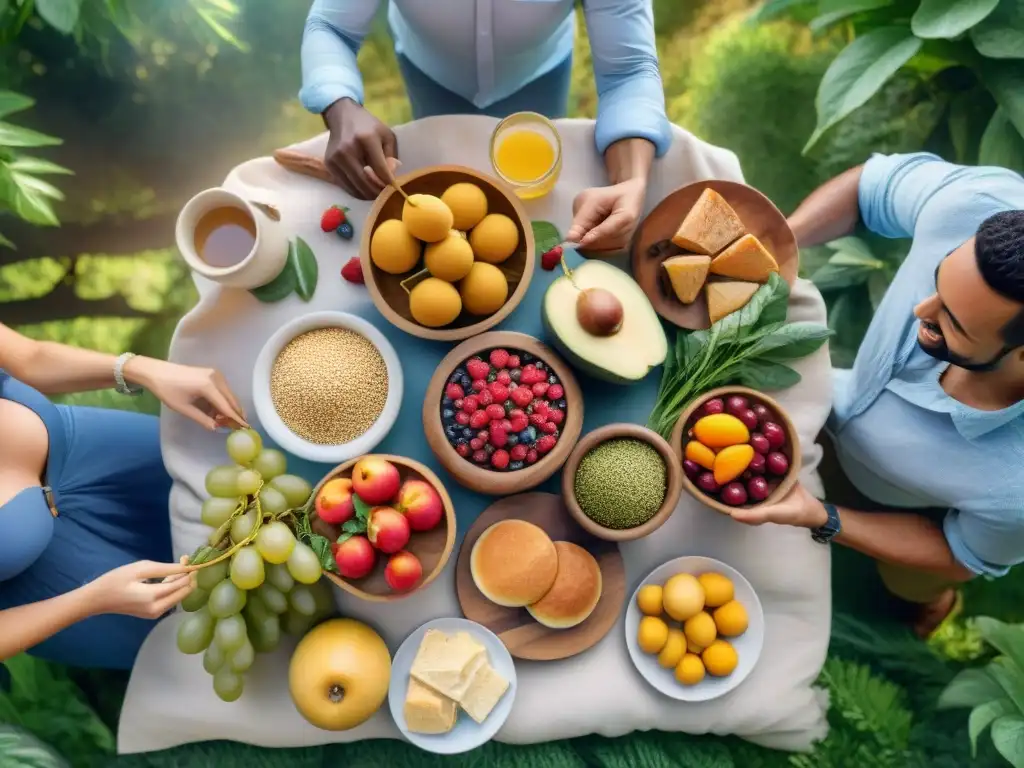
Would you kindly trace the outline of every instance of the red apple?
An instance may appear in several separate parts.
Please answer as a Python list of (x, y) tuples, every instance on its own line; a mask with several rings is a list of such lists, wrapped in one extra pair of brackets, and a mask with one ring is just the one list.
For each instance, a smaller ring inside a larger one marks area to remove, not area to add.
[(317, 516), (326, 523), (333, 525), (340, 525), (352, 518), (355, 513), (353, 498), (352, 481), (347, 478), (336, 478), (327, 482), (322, 488), (316, 499), (315, 506)]
[(386, 504), (396, 497), (399, 489), (400, 481), (399, 472), (395, 466), (386, 460), (378, 456), (367, 456), (357, 462), (353, 468), (352, 477), (353, 486), (356, 494), (367, 504), (371, 506)]
[(341, 576), (350, 579), (358, 579), (367, 575), (373, 570), (376, 559), (376, 553), (369, 540), (365, 536), (355, 535), (336, 545), (332, 548), (336, 564)]
[(418, 558), (410, 552), (402, 550), (391, 556), (385, 569), (385, 580), (391, 589), (398, 592), (403, 592), (412, 589), (419, 581), (422, 575), (422, 566)]
[(400, 512), (393, 508), (384, 506), (379, 506), (371, 509), (368, 516), (367, 525), (367, 533), (371, 544), (381, 551), (388, 554), (395, 553), (404, 548), (410, 539), (410, 523)]
[(409, 479), (403, 484), (399, 492), (396, 506), (405, 516), (413, 531), (427, 531), (438, 525), (444, 513), (444, 508), (440, 496), (431, 484), (423, 480)]

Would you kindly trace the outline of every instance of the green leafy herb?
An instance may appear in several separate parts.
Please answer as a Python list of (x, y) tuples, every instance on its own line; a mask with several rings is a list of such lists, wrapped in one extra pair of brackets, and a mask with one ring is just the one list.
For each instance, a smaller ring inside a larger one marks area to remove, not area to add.
[(357, 495), (353, 494), (352, 498), (353, 500), (355, 510), (356, 518), (365, 525), (370, 513), (370, 506)]
[(364, 532), (366, 529), (365, 521), (361, 519), (350, 519), (343, 524), (342, 529), (345, 532), (355, 534)]
[(556, 226), (546, 221), (533, 221), (531, 225), (535, 242), (535, 249), (538, 254), (543, 254), (562, 242), (562, 237)]
[(306, 542), (316, 554), (323, 570), (336, 573), (338, 572), (337, 566), (334, 558), (330, 542), (326, 537), (312, 532), (307, 538)]
[(759, 390), (785, 389), (799, 382), (800, 375), (784, 363), (807, 356), (821, 347), (833, 333), (828, 328), (807, 322), (786, 323), (789, 289), (786, 281), (774, 273), (767, 284), (758, 289), (747, 305), (702, 331), (678, 332), (667, 356), (656, 405), (647, 424), (665, 437), (670, 435), (679, 415), (689, 402), (709, 389), (733, 383)]
[(272, 282), (249, 291), (261, 302), (272, 303), (280, 301), (295, 292), (303, 301), (310, 301), (315, 291), (318, 278), (318, 266), (316, 258), (308, 244), (301, 238), (297, 237), (290, 241), (287, 258), (281, 273)]

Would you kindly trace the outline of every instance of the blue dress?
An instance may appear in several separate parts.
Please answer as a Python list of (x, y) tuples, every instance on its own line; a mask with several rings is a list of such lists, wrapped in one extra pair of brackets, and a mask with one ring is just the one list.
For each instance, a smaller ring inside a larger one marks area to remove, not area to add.
[[(0, 371), (0, 398), (26, 406), (40, 418), (48, 431), (49, 447), (44, 488), (27, 488), (0, 506), (0, 610), (52, 598), (78, 588), (114, 568), (141, 560), (168, 562), (172, 559), (168, 504), (171, 481), (161, 458), (157, 417), (105, 409), (56, 405), (37, 391)], [(122, 615), (106, 614), (90, 617), (67, 628), (30, 650), (32, 655), (75, 666), (130, 669), (144, 638), (157, 622)]]

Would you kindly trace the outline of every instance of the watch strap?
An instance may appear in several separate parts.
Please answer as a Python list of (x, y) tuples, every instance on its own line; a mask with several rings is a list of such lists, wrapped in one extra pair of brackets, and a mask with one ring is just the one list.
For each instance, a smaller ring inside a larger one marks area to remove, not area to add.
[(142, 393), (142, 388), (133, 386), (127, 382), (124, 376), (124, 367), (128, 361), (135, 357), (135, 354), (128, 352), (119, 356), (115, 362), (114, 367), (114, 376), (116, 387), (116, 391), (120, 394), (128, 396), (136, 396)]
[(832, 539), (841, 532), (841, 523), (838, 509), (835, 505), (828, 503), (822, 503), (827, 514), (828, 518), (825, 524), (817, 528), (811, 529), (811, 536), (814, 541), (824, 544), (830, 543)]

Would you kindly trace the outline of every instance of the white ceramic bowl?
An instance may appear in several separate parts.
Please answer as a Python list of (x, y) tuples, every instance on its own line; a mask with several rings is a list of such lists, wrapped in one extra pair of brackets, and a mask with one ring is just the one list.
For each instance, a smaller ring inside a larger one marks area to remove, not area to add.
[[(482, 745), (493, 738), (506, 720), (512, 709), (517, 687), (515, 666), (510, 654), (499, 638), (483, 626), (469, 620), (460, 618), (440, 618), (426, 623), (413, 632), (402, 644), (393, 659), (389, 691), (389, 705), (394, 722), (409, 742), (429, 752), (448, 755), (463, 753)], [(460, 710), (454, 728), (446, 734), (432, 735), (409, 732), (405, 724), (404, 707), (411, 667), (423, 638), (430, 628), (450, 634), (460, 631), (466, 631), (485, 646), (492, 666), (496, 672), (509, 681), (509, 688), (483, 723), (479, 724)]]
[[(697, 556), (684, 556), (668, 562), (657, 568), (644, 578), (633, 593), (627, 608), (625, 622), (626, 643), (633, 664), (648, 683), (665, 695), (680, 701), (697, 702), (715, 699), (734, 689), (751, 673), (761, 654), (764, 637), (764, 618), (761, 603), (749, 582), (735, 569), (712, 558)], [(737, 649), (738, 665), (731, 675), (719, 678), (708, 675), (697, 685), (683, 686), (674, 678), (674, 670), (661, 667), (657, 661), (657, 656), (645, 653), (638, 647), (637, 636), (639, 622), (643, 616), (637, 605), (637, 594), (642, 587), (649, 584), (663, 585), (670, 577), (682, 573), (690, 573), (696, 576), (708, 572), (719, 572), (734, 583), (735, 597), (746, 609), (749, 620), (748, 631), (736, 638), (725, 638)]]
[[(309, 461), (335, 465), (372, 451), (389, 432), (398, 416), (403, 394), (403, 374), (397, 354), (385, 336), (367, 320), (348, 313), (325, 311), (305, 315), (286, 324), (271, 336), (262, 349), (254, 365), (252, 390), (256, 412), (260, 422), (272, 440), (284, 451)], [(312, 330), (330, 327), (348, 329), (362, 335), (374, 344), (386, 364), (388, 376), (388, 392), (383, 410), (368, 430), (353, 441), (337, 445), (321, 445), (307, 441), (289, 429), (278, 414), (273, 404), (270, 381), (273, 364), (286, 345), (300, 335)]]

